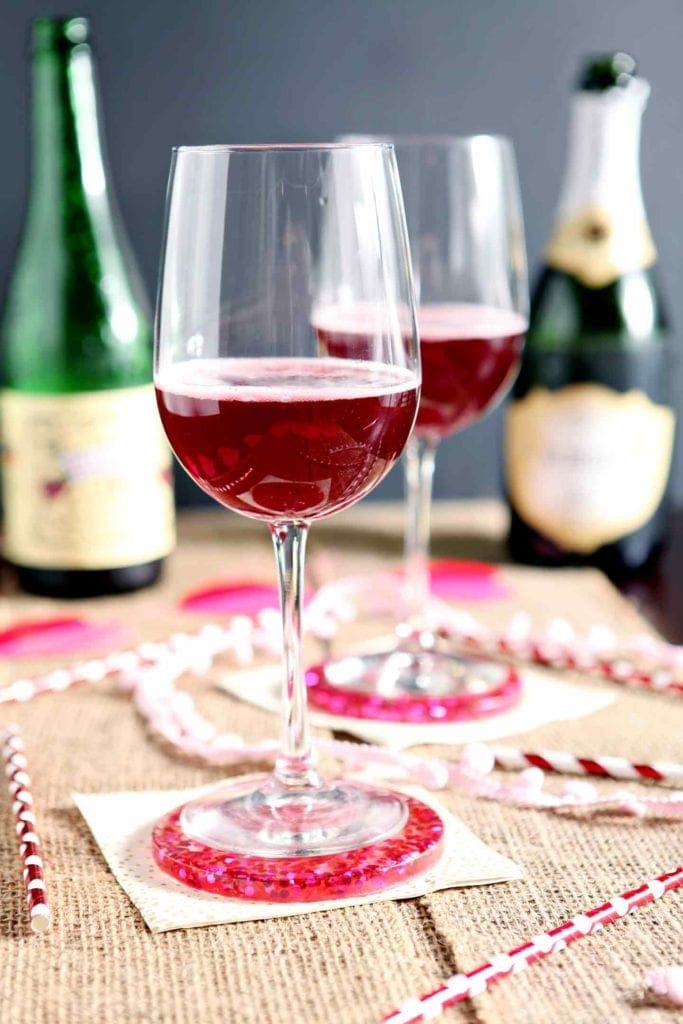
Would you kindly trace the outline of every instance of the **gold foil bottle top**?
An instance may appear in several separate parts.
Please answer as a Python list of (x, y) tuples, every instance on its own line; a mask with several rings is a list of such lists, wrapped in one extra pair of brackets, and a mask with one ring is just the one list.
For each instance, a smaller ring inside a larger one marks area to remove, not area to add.
[(624, 88), (631, 84), (637, 73), (637, 65), (635, 59), (630, 55), (622, 51), (618, 51), (592, 56), (587, 58), (581, 70), (578, 80), (578, 89), (585, 91), (602, 91), (606, 89), (615, 87)]
[(74, 16), (75, 17), (59, 18), (43, 17), (35, 18), (32, 23), (31, 37), (34, 53), (49, 50), (68, 50), (88, 41), (90, 32), (88, 20), (84, 17)]
[(556, 225), (545, 252), (545, 257), (548, 265), (567, 272), (589, 287), (597, 288), (605, 287), (626, 273), (653, 265), (656, 261), (657, 254), (647, 221), (641, 218), (636, 224), (626, 219), (622, 221), (615, 215), (601, 208), (587, 208), (574, 216), (562, 220)]

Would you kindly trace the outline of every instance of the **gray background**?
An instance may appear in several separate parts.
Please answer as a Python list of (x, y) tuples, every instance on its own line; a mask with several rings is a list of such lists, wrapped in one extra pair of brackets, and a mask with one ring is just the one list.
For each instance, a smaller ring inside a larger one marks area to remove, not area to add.
[[(645, 196), (674, 323), (683, 329), (683, 113), (681, 72), (682, 0), (197, 0), (80, 0), (69, 12), (91, 17), (98, 56), (109, 158), (119, 204), (151, 295), (155, 287), (169, 151), (175, 143), (326, 140), (339, 132), (502, 132), (514, 138), (522, 186), (530, 266), (535, 266), (551, 224), (564, 159), (568, 92), (580, 58), (587, 53), (618, 48), (634, 53), (653, 88), (645, 118), (642, 167)], [(2, 0), (0, 44), (0, 289), (4, 288), (18, 234), (27, 180), (27, 22), (35, 14), (64, 14), (65, 3)], [(443, 497), (499, 494), (500, 490), (500, 413), (443, 443), (437, 464), (436, 494)], [(401, 473), (394, 471), (373, 496), (394, 498), (401, 493)], [(683, 445), (679, 445), (673, 493), (683, 500)], [(185, 502), (194, 495), (188, 480), (178, 495)]]

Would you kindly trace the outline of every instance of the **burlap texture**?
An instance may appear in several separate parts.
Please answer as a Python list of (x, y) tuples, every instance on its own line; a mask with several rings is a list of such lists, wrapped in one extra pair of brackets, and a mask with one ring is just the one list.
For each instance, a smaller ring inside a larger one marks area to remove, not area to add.
[[(297, 918), (151, 935), (108, 870), (69, 796), (70, 791), (187, 787), (212, 781), (218, 774), (177, 760), (150, 741), (126, 698), (105, 685), (39, 698), (26, 705), (0, 709), (0, 723), (16, 718), (25, 732), (55, 918), (54, 928), (41, 938), (29, 934), (9, 804), (0, 797), (0, 1022), (15, 1024), (370, 1024), (408, 997), (431, 989), (450, 973), (474, 967), (494, 953), (673, 866), (681, 857), (680, 825), (606, 821), (586, 823), (450, 796), (447, 803), (480, 837), (527, 868), (525, 881), (436, 894), (404, 903), (387, 903)], [(676, 893), (495, 987), (472, 1003), (447, 1011), (446, 1020), (502, 1024), (663, 1022), (672, 1020), (670, 1011), (640, 1005), (643, 972), (652, 965), (683, 960), (682, 896)], [(264, 529), (229, 516), (197, 515), (183, 523), (183, 543), (172, 559), (163, 585), (141, 594), (66, 607), (68, 611), (126, 620), (135, 637), (158, 637), (193, 620), (172, 610), (177, 596), (196, 583), (222, 575), (273, 580), (271, 557)], [(584, 754), (617, 753), (639, 758), (682, 759), (683, 700), (625, 691), (610, 708), (582, 721), (550, 725), (507, 743), (552, 747)], [(472, 609), (490, 622), (505, 621), (512, 607), (522, 606), (542, 620), (563, 614), (582, 627), (599, 620), (623, 632), (643, 628), (638, 616), (596, 572), (554, 573), (510, 568), (513, 600)], [(368, 505), (314, 530), (310, 566), (319, 577), (398, 560), (400, 515)], [(438, 509), (434, 547), (440, 555), (500, 557), (498, 508), (449, 506)], [(206, 711), (254, 740), (273, 730), (273, 716), (228, 700), (205, 683), (191, 683)], [(0, 603), (0, 622), (60, 607), (38, 599), (8, 595)], [(1, 675), (7, 680), (18, 672), (5, 665)], [(22, 663), (21, 674), (38, 667)]]

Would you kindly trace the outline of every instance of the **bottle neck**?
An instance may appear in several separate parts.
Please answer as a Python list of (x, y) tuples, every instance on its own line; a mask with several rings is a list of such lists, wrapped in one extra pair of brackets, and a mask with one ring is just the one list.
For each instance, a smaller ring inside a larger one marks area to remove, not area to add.
[(613, 88), (600, 92), (579, 92), (574, 98), (571, 116), (567, 165), (557, 215), (557, 221), (565, 221), (587, 210), (600, 210), (621, 221), (630, 220), (641, 224), (645, 217), (641, 186), (639, 160), (641, 121), (649, 90), (647, 83), (636, 79), (627, 88)]
[(99, 122), (98, 103), (94, 79), (92, 54), (89, 46), (81, 44), (74, 47), (37, 51), (33, 61), (32, 201), (53, 204), (57, 196), (67, 194), (72, 201), (81, 193), (85, 205), (96, 205), (107, 192)]
[(627, 87), (615, 87), (599, 92), (581, 92), (575, 98), (571, 122), (568, 162), (554, 229), (545, 252), (546, 261), (549, 266), (569, 274), (591, 288), (607, 287), (629, 272), (642, 270), (656, 262), (656, 252), (647, 223), (642, 196), (639, 167), (639, 149), (641, 118), (649, 90), (648, 84), (635, 78)]

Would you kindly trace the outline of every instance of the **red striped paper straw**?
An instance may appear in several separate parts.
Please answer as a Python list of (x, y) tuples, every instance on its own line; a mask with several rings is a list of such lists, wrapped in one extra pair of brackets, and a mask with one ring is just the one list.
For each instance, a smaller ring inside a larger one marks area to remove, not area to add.
[(497, 653), (502, 656), (543, 665), (555, 669), (563, 669), (584, 673), (593, 673), (615, 683), (638, 688), (683, 696), (683, 681), (675, 676), (674, 672), (667, 666), (658, 666), (651, 668), (640, 668), (627, 656), (603, 656), (576, 647), (572, 644), (561, 644), (532, 640), (512, 641), (506, 636), (492, 633), (480, 636), (463, 633), (454, 633), (460, 642), (476, 653), (487, 654)]
[(510, 770), (520, 770), (531, 766), (540, 768), (544, 771), (562, 774), (585, 775), (624, 780), (643, 780), (678, 784), (683, 783), (683, 764), (662, 762), (632, 762), (625, 758), (607, 755), (591, 758), (583, 757), (560, 751), (550, 751), (528, 752), (516, 748), (491, 746), (497, 767)]
[(47, 899), (39, 837), (36, 831), (36, 821), (31, 790), (31, 781), (28, 773), (23, 741), (18, 726), (14, 724), (7, 727), (2, 735), (1, 744), (2, 754), (19, 842), (31, 929), (37, 933), (45, 931), (51, 924), (51, 912)]
[(454, 975), (436, 990), (424, 996), (409, 1000), (400, 1007), (383, 1018), (384, 1024), (408, 1024), (436, 1019), (446, 1007), (483, 993), (493, 983), (521, 970), (538, 960), (565, 949), (567, 945), (611, 923), (636, 909), (662, 897), (666, 893), (683, 886), (683, 867), (677, 867), (582, 914), (531, 939), (506, 953), (497, 954), (488, 962), (468, 973)]

